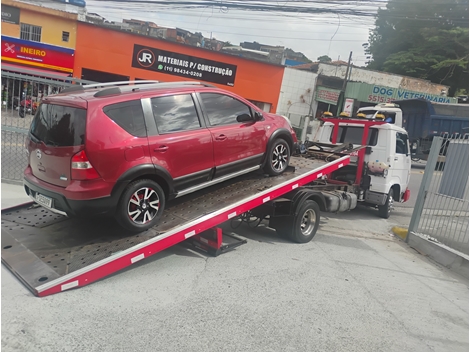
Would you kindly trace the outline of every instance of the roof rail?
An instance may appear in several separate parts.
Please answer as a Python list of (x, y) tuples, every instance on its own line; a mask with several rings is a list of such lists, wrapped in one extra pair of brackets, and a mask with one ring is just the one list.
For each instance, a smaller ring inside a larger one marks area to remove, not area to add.
[(128, 85), (133, 84), (148, 84), (152, 83), (152, 84), (156, 83), (160, 83), (160, 81), (154, 80), (139, 80), (135, 81), (124, 81), (110, 82), (85, 85), (81, 86), (85, 89), (92, 88), (96, 88), (112, 86)]
[(84, 85), (76, 85), (68, 87), (62, 90), (60, 93), (68, 93), (78, 91), (83, 91), (86, 89), (99, 88), (113, 86), (133, 85), (148, 84), (153, 84), (160, 83), (160, 81), (152, 80), (138, 80), (136, 81), (122, 81), (112, 82), (100, 83)]
[(201, 85), (207, 87), (211, 87), (216, 88), (215, 86), (208, 84), (200, 82), (192, 81), (178, 81), (176, 82), (167, 82), (151, 83), (144, 85), (141, 87), (136, 87), (131, 85), (127, 85), (123, 87), (110, 87), (106, 89), (98, 91), (94, 95), (94, 97), (103, 97), (120, 94), (126, 92), (133, 91), (137, 91), (143, 89), (148, 90), (146, 89), (159, 88), (168, 88), (189, 85), (193, 86), (194, 85)]

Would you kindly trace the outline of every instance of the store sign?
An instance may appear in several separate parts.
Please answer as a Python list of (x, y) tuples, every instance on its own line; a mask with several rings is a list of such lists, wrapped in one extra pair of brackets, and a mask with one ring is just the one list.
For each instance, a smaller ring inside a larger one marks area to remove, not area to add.
[(316, 100), (330, 104), (334, 104), (335, 105), (337, 104), (340, 93), (340, 91), (336, 90), (327, 89), (320, 87), (317, 88)]
[(73, 72), (74, 60), (74, 50), (66, 48), (40, 43), (4, 36), (2, 36), (2, 61), (6, 61), (40, 67), (67, 72)]
[(369, 102), (378, 103), (389, 103), (395, 100), (414, 99), (422, 98), (430, 101), (442, 103), (457, 103), (457, 99), (449, 97), (425, 93), (406, 90), (387, 87), (375, 85), (370, 85), (369, 94), (361, 100)]
[(225, 63), (168, 51), (142, 46), (135, 43), (134, 48), (132, 62), (132, 67), (174, 75), (230, 86), (234, 86), (237, 66)]
[(20, 16), (20, 9), (18, 8), (2, 4), (1, 7), (1, 21), (4, 22), (12, 24), (19, 24)]

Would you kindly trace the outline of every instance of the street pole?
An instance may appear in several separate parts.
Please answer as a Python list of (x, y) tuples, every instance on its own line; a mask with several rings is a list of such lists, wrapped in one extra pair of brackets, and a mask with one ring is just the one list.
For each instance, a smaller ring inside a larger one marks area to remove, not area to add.
[(344, 106), (345, 96), (346, 89), (347, 85), (351, 62), (352, 58), (352, 54), (353, 52), (351, 51), (349, 56), (348, 63), (345, 75), (343, 82), (342, 91), (340, 95), (340, 101), (338, 101), (337, 112), (338, 116), (342, 110)]

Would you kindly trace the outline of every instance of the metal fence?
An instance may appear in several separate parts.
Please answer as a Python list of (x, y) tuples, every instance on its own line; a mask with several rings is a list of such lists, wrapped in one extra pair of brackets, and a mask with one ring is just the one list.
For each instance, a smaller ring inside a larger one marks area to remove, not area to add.
[(469, 254), (469, 146), (468, 135), (448, 139), (440, 137), (434, 139), (430, 151), (418, 196), (409, 227), (409, 233), (420, 234), (430, 239), (444, 244), (451, 248), (467, 255)]
[(27, 165), (27, 159), (24, 147), (26, 135), (35, 112), (42, 98), (48, 95), (57, 93), (65, 87), (77, 84), (96, 83), (89, 81), (81, 80), (59, 76), (49, 75), (49, 78), (32, 76), (31, 75), (14, 72), (10, 72), (2, 70), (1, 129), (1, 180), (14, 183), (21, 183), (23, 171)]

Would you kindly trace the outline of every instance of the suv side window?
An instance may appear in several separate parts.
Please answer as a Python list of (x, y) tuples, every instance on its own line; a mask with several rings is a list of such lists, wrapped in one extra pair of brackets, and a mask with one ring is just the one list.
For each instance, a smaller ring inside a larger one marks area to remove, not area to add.
[(237, 123), (237, 116), (244, 114), (248, 114), (253, 117), (250, 107), (236, 99), (226, 95), (215, 93), (201, 93), (200, 95), (207, 115), (211, 126), (217, 126)]
[(152, 98), (151, 102), (153, 113), (159, 134), (164, 134), (174, 132), (197, 129), (201, 127), (197, 112), (192, 98), (190, 94), (182, 94), (180, 95), (175, 95)]
[(397, 131), (396, 136), (396, 153), (399, 154), (408, 154), (408, 138), (406, 134), (398, 133)]
[(139, 137), (145, 137), (147, 136), (142, 107), (141, 100), (135, 100), (118, 103), (109, 105), (103, 108), (104, 113), (115, 122), (122, 128), (130, 134)]

